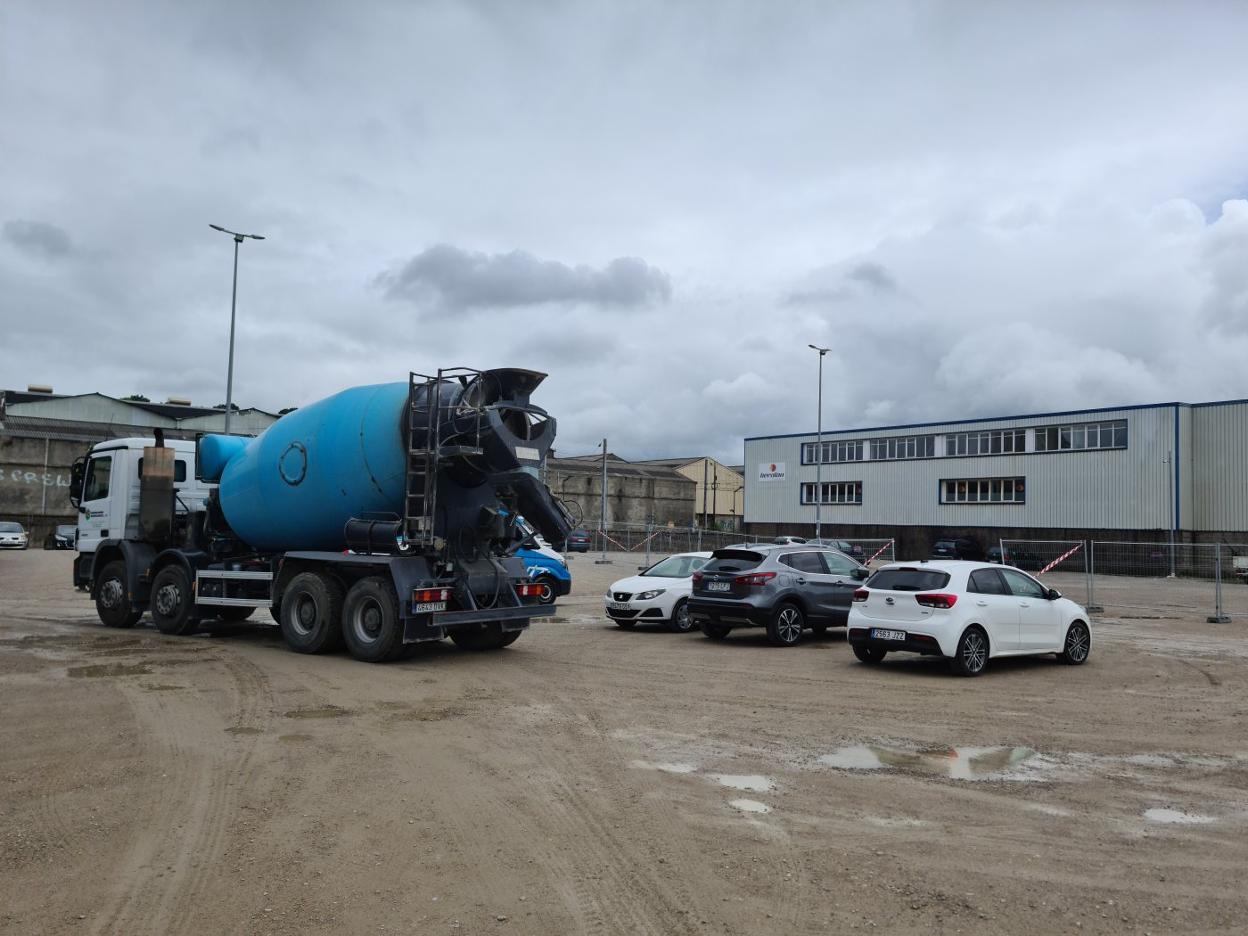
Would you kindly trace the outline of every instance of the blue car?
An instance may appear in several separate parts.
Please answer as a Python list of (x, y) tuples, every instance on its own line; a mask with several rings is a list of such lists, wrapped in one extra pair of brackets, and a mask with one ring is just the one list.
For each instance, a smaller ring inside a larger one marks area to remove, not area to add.
[(520, 549), (514, 554), (524, 560), (530, 580), (543, 585), (538, 601), (544, 604), (553, 604), (558, 597), (566, 595), (570, 592), (572, 581), (570, 572), (564, 558), (538, 535), (521, 519), (522, 529), (533, 537), (534, 544)]

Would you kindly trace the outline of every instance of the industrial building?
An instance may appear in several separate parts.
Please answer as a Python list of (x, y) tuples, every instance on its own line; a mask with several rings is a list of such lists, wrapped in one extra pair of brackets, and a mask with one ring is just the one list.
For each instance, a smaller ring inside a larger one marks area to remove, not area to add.
[(695, 457), (643, 460), (632, 464), (662, 467), (669, 467), (695, 483), (694, 500), (698, 527), (736, 532), (741, 529), (744, 498), (744, 480), (740, 470), (723, 464), (712, 457)]
[[(609, 529), (625, 526), (671, 526), (688, 527), (694, 524), (696, 483), (668, 466), (631, 463), (608, 453), (606, 487), (607, 491), (605, 527)], [(567, 503), (584, 527), (598, 530), (602, 514), (603, 457), (599, 454), (547, 459), (545, 481), (556, 496)]]
[(817, 497), (825, 537), (896, 537), (899, 555), (924, 554), (934, 540), (947, 535), (976, 537), (987, 546), (999, 538), (1058, 539), (1164, 540), (1173, 534), (1178, 542), (1248, 542), (1248, 399), (1195, 404), (1168, 403), (830, 431), (785, 435), (746, 438), (745, 529), (757, 535), (814, 534)]
[[(189, 400), (171, 399), (164, 403), (120, 399), (97, 393), (75, 395), (57, 394), (47, 387), (30, 387), (27, 391), (0, 390), (0, 519), (21, 522), (31, 534), (31, 542), (37, 546), (57, 523), (76, 523), (76, 514), (68, 499), (72, 463), (92, 445), (110, 438), (151, 437), (159, 427), (167, 438), (193, 439), (199, 433), (224, 431), (224, 409), (192, 406)], [(278, 419), (278, 415), (254, 409), (235, 409), (231, 418), (231, 432), (240, 435), (256, 435)]]

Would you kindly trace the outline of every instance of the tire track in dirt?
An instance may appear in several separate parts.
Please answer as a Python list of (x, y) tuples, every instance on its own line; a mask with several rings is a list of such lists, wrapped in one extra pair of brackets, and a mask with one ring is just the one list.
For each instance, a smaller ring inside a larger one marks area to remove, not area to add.
[[(256, 724), (271, 705), (267, 682), (254, 665), (228, 652), (222, 659), (209, 660), (196, 668), (196, 690), (184, 694), (158, 693), (128, 688), (126, 693), (137, 720), (146, 759), (163, 772), (154, 782), (154, 796), (143, 804), (146, 816), (116, 875), (119, 889), (98, 918), (94, 933), (162, 934), (197, 931), (190, 924), (214, 875), (236, 799), (254, 780), (259, 735), (227, 735), (224, 730), (241, 719)], [(230, 781), (223, 779), (222, 762), (229, 762)]]

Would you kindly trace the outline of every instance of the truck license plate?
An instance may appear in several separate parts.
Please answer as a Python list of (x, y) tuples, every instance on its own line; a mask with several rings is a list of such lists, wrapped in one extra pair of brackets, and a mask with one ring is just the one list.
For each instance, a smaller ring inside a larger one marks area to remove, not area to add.
[(706, 587), (707, 591), (720, 591), (725, 592), (729, 591), (731, 587), (731, 583), (727, 582), (713, 582), (708, 582)]
[(447, 608), (447, 602), (432, 602), (416, 603), (414, 607), (414, 613), (428, 613), (445, 611)]
[(871, 632), (872, 639), (898, 641), (904, 641), (906, 636), (904, 631), (874, 628)]

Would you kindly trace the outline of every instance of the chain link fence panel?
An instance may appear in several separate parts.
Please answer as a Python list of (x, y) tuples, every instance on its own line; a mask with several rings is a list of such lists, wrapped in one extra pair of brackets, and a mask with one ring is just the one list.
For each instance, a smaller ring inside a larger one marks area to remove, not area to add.
[(1090, 609), (1095, 608), (1088, 547), (1086, 541), (1060, 540), (1015, 540), (1003, 539), (998, 541), (996, 554), (990, 551), (989, 560), (1015, 567), (1039, 578), (1047, 585), (1080, 602)]

